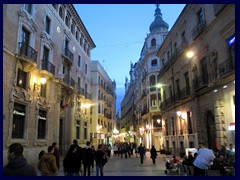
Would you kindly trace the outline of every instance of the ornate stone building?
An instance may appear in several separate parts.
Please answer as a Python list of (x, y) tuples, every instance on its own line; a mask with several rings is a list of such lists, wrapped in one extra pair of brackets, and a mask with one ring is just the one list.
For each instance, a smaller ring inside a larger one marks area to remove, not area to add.
[[(150, 33), (146, 37), (140, 56), (140, 58), (135, 64), (131, 64), (129, 85), (126, 87), (126, 94), (124, 98), (123, 102), (131, 96), (132, 101), (130, 102), (126, 101), (124, 106), (122, 103), (122, 109), (126, 109), (127, 107), (131, 105), (131, 113), (125, 121), (128, 122), (134, 131), (135, 139), (136, 144), (142, 143), (149, 149), (153, 143), (158, 150), (160, 147), (160, 142), (161, 122), (156, 121), (161, 118), (159, 113), (160, 109), (160, 101), (159, 90), (157, 87), (157, 83), (160, 66), (160, 60), (157, 56), (157, 52), (159, 48), (164, 40), (168, 32), (168, 24), (163, 20), (161, 11), (158, 4), (156, 5), (155, 14), (154, 13), (155, 19), (151, 24), (149, 28)], [(122, 111), (122, 117), (124, 117), (124, 113)]]
[[(130, 73), (130, 81), (126, 90), (125, 99), (130, 93), (133, 97), (132, 116), (127, 119), (122, 119), (124, 123), (128, 122), (134, 126), (136, 138), (136, 143), (142, 143), (149, 149), (153, 143), (158, 151), (163, 148), (177, 154), (186, 150), (184, 148), (197, 148), (200, 141), (210, 148), (213, 148), (231, 143), (235, 144), (235, 5), (221, 4), (188, 4), (183, 10), (175, 23), (168, 33), (168, 26), (162, 19), (162, 15), (158, 5), (155, 11), (155, 19), (150, 28), (150, 33), (147, 37), (144, 43), (140, 58), (135, 64), (131, 64)], [(124, 103), (122, 109), (126, 109), (127, 103)]]
[(69, 146), (75, 138), (79, 139), (81, 146), (90, 138), (89, 124), (90, 118), (90, 110), (81, 107), (86, 103), (91, 102), (91, 89), (90, 91), (91, 79), (90, 68), (91, 50), (96, 47), (94, 43), (76, 11), (73, 5), (69, 4), (3, 4), (3, 66), (4, 70), (3, 75), (4, 79), (3, 84), (3, 147), (4, 163), (6, 162), (7, 148), (11, 143), (18, 142), (25, 146), (25, 155), (32, 164), (37, 161), (38, 154), (42, 149), (46, 150), (49, 145), (57, 141), (62, 155), (68, 150)]
[(185, 148), (197, 148), (199, 142), (204, 143), (206, 147), (213, 148), (223, 145), (228, 146), (229, 143), (235, 143), (235, 132), (232, 127), (235, 127), (235, 5), (217, 4), (192, 4), (185, 7), (160, 48), (157, 54), (161, 62), (161, 66), (159, 76), (159, 83), (163, 85), (160, 90), (161, 94), (161, 113), (163, 124), (163, 136), (165, 148), (175, 153), (185, 151)]

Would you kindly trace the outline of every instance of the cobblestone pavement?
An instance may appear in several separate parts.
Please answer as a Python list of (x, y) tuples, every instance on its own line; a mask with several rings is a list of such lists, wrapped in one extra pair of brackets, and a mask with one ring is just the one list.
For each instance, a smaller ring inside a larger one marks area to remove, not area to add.
[[(135, 154), (131, 157), (129, 158), (123, 158), (116, 156), (117, 157), (112, 156), (110, 157), (107, 163), (104, 167), (104, 176), (166, 176), (165, 172), (165, 158), (168, 157), (172, 157), (172, 155), (168, 156), (164, 155), (166, 154), (161, 155), (158, 151), (158, 156), (156, 160), (156, 164), (152, 164), (152, 159), (150, 158), (150, 154), (151, 153), (147, 152), (142, 165), (140, 162), (140, 158), (136, 158)], [(58, 176), (64, 176), (63, 170), (62, 167), (62, 163), (61, 161), (61, 166), (59, 171)], [(96, 176), (96, 172), (95, 167), (94, 167), (91, 172), (91, 176)], [(40, 177), (40, 173), (38, 170), (38, 174)]]

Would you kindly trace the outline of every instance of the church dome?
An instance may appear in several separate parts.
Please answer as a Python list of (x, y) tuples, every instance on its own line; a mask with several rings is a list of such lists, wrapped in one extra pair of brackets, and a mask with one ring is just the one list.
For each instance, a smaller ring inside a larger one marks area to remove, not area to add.
[(160, 30), (160, 28), (164, 28), (168, 29), (169, 27), (169, 26), (164, 20), (163, 22), (162, 15), (162, 14), (158, 4), (157, 3), (157, 8), (156, 8), (154, 16), (155, 16), (155, 19), (151, 24), (149, 28), (150, 32), (154, 32), (158, 30)]

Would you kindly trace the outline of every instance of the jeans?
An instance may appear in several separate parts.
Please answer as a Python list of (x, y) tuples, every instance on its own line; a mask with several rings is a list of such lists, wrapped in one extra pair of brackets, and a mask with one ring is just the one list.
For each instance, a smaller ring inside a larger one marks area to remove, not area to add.
[(96, 176), (99, 176), (99, 172), (100, 170), (100, 175), (103, 176), (103, 165), (101, 164), (97, 164), (96, 162)]

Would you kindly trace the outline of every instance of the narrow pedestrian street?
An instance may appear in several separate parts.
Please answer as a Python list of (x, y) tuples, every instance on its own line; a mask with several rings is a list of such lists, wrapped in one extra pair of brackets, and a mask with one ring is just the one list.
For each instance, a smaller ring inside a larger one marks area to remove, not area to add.
[[(122, 158), (119, 156), (113, 157), (115, 156), (111, 156), (107, 163), (104, 167), (104, 176), (166, 176), (165, 172), (164, 174), (165, 168), (165, 158), (168, 157), (172, 157), (172, 155), (167, 156), (164, 154), (160, 154), (158, 151), (158, 156), (156, 160), (156, 164), (154, 165), (150, 157), (150, 153), (148, 152), (147, 151), (143, 164), (140, 164), (140, 158), (136, 158), (135, 154), (129, 158)], [(63, 170), (62, 167), (62, 161), (58, 176), (64, 176)], [(91, 172), (91, 176), (96, 176), (96, 172), (95, 167), (94, 167)], [(38, 170), (38, 174), (40, 177), (40, 173)]]

